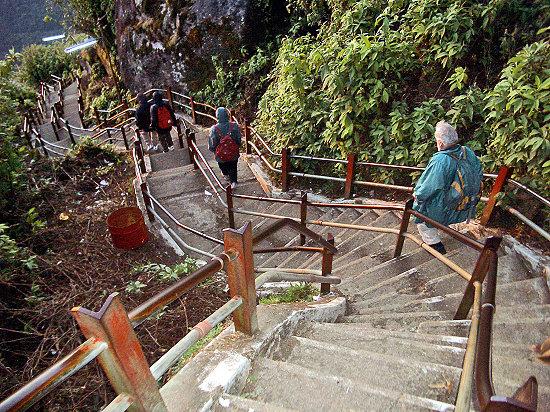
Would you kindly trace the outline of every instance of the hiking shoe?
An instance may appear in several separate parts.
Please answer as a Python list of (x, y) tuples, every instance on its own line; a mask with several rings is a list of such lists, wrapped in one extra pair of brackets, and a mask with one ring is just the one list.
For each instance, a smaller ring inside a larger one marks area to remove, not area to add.
[(168, 150), (171, 151), (175, 150), (174, 149), (174, 146), (170, 146)]
[(235, 189), (237, 186), (237, 182), (232, 182), (231, 185), (231, 189)]
[(445, 255), (447, 252), (442, 242), (438, 242), (438, 243), (430, 245), (428, 245), (438, 252), (443, 255)]

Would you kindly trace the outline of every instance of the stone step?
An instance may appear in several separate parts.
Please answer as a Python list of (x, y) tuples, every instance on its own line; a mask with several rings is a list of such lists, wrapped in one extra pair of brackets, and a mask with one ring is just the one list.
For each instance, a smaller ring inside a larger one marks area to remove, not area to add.
[[(531, 345), (541, 344), (548, 336), (548, 332), (550, 329), (550, 319), (526, 318), (521, 319), (493, 320), (493, 342), (505, 342), (514, 344)], [(468, 335), (470, 320), (444, 320), (442, 321), (427, 321), (423, 322), (418, 325), (417, 331), (421, 333), (450, 335), (466, 337)]]
[[(344, 254), (347, 252), (347, 247), (352, 245), (347, 241), (353, 238), (357, 235), (357, 231), (352, 229), (339, 228), (323, 226), (317, 226), (315, 230), (322, 230), (326, 234), (331, 233), (334, 235), (335, 245), (338, 249), (338, 252), (335, 256), (335, 258)], [(343, 213), (341, 223), (349, 223), (359, 225), (368, 225), (370, 224), (379, 217), (375, 212), (367, 210), (367, 211), (359, 213), (357, 217), (351, 222), (346, 219), (354, 218), (348, 214)], [(321, 269), (322, 264), (320, 260), (311, 255), (308, 259), (304, 259), (298, 263), (298, 267), (305, 268)]]
[[(149, 154), (151, 166), (153, 172), (172, 169), (182, 167), (190, 164), (189, 153), (187, 148), (179, 149), (181, 148), (175, 148), (177, 149), (164, 153), (153, 153)], [(177, 142), (175, 142), (175, 147), (178, 147)]]
[[(400, 301), (393, 302), (388, 305), (381, 305), (375, 310), (368, 309), (370, 305), (355, 301), (352, 305), (353, 310), (363, 314), (393, 311), (406, 312), (419, 311), (442, 310), (450, 311), (454, 313), (457, 309), (463, 297), (466, 284), (464, 283), (464, 289), (458, 292), (444, 295), (438, 295), (425, 298), (421, 296), (417, 299), (408, 300), (403, 296)], [(547, 291), (547, 287), (544, 279), (540, 277), (520, 281), (497, 285), (496, 302), (497, 308), (513, 307), (517, 305), (521, 305), (527, 302), (531, 302), (531, 306), (546, 305), (548, 301)], [(456, 282), (459, 284), (463, 282)]]
[(218, 402), (212, 410), (215, 412), (231, 411), (254, 412), (289, 412), (295, 410), (276, 406), (270, 403), (266, 403), (258, 400), (254, 400), (243, 396), (247, 396), (250, 394), (244, 394), (242, 396), (238, 396), (225, 393), (219, 397)]
[(370, 333), (348, 333), (342, 328), (329, 329), (323, 326), (328, 324), (319, 324), (311, 323), (311, 324), (296, 332), (295, 335), (346, 348), (357, 350), (363, 350), (382, 354), (399, 358), (410, 358), (424, 362), (436, 363), (461, 368), (465, 350), (460, 347), (424, 342), (420, 340), (392, 336), (385, 334), (380, 334), (378, 329), (373, 328)]
[(356, 350), (325, 342), (321, 342), (303, 337), (292, 337), (287, 341), (288, 347), (281, 352), (290, 351), (285, 357), (287, 362), (317, 371), (351, 379), (364, 385), (385, 388), (396, 391), (402, 391), (447, 403), (454, 402), (459, 378), (461, 372), (460, 368), (425, 362), (419, 362), (409, 358), (404, 358), (361, 350)]
[(362, 315), (348, 315), (343, 318), (341, 322), (348, 323), (360, 323), (369, 325), (375, 328), (380, 328), (396, 330), (405, 330), (413, 332), (417, 330), (420, 324), (426, 321), (447, 320), (452, 319), (454, 313), (441, 311), (426, 311), (424, 312), (409, 312), (411, 313), (396, 312)]
[(384, 387), (374, 387), (343, 377), (289, 363), (260, 358), (255, 363), (249, 379), (255, 381), (246, 386), (243, 391), (251, 398), (264, 401), (279, 407), (289, 408), (305, 411), (364, 410), (407, 410), (430, 411), (453, 411), (455, 406), (434, 400), (420, 397), (399, 391), (394, 391)]

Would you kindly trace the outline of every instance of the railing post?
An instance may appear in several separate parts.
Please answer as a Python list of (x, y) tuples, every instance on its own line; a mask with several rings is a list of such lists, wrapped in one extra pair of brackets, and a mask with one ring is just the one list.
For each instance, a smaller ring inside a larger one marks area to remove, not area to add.
[(71, 140), (72, 145), (76, 145), (76, 142), (74, 138), (73, 131), (72, 133), (71, 129), (68, 119), (66, 122), (66, 125), (70, 140)]
[(171, 107), (174, 109), (173, 103), (173, 99), (172, 90), (170, 86), (168, 86), (166, 90), (167, 94), (167, 98)]
[(233, 229), (235, 228), (235, 221), (233, 207), (233, 201), (232, 190), (231, 185), (227, 185), (225, 189), (226, 193), (226, 201), (227, 205), (228, 217), (229, 227)]
[(56, 141), (60, 141), (60, 139), (59, 134), (54, 121), (51, 121), (50, 123), (54, 133), (56, 140)]
[(196, 117), (195, 104), (194, 100), (192, 96), (190, 96), (190, 101), (191, 113), (193, 124), (196, 124)]
[(251, 335), (257, 332), (258, 328), (256, 309), (256, 296), (254, 272), (254, 260), (252, 247), (253, 243), (251, 225), (248, 221), (244, 226), (239, 229), (224, 229), (224, 246), (225, 252), (229, 257), (227, 264), (226, 270), (229, 288), (231, 297), (239, 296), (243, 299), (243, 303), (233, 314), (233, 319), (236, 331)]
[[(330, 276), (332, 272), (333, 255), (330, 251), (323, 247), (322, 264), (322, 276)], [(321, 283), (320, 294), (323, 295), (330, 293), (330, 283)], [(332, 233), (328, 233), (327, 240), (330, 244), (334, 245), (334, 238)]]
[(136, 139), (134, 143), (135, 144), (137, 159), (138, 157), (139, 166), (141, 173), (146, 173), (146, 169), (142, 144), (140, 140)]
[(122, 126), (120, 127), (121, 135), (122, 135), (126, 151), (127, 150), (129, 150), (129, 146), (125, 129), (124, 130), (124, 126)]
[(107, 137), (106, 141), (109, 143), (112, 143), (111, 138), (112, 140), (111, 132), (109, 128), (107, 128), (106, 131)]
[(97, 124), (97, 125), (101, 127), (102, 122), (101, 121), (100, 114), (97, 108), (98, 107), (94, 107), (94, 109), (93, 109)]
[(489, 237), (486, 241), (483, 249), (477, 261), (471, 278), (467, 286), (462, 300), (457, 310), (453, 319), (456, 320), (461, 320), (466, 319), (473, 303), (475, 290), (474, 283), (477, 281), (482, 284), (488, 271), (493, 254), (497, 254), (502, 238), (500, 237)]
[(178, 138), (180, 149), (184, 149), (183, 136), (181, 125), (181, 120), (182, 119), (178, 118), (176, 120), (176, 127)]
[(155, 221), (155, 218), (153, 214), (149, 209), (153, 207), (151, 199), (150, 200), (147, 184), (144, 180), (140, 185), (140, 190), (141, 188), (142, 195), (146, 209), (147, 214), (150, 221), (153, 222)]
[[(307, 192), (303, 191), (301, 193), (300, 214), (300, 223), (305, 226), (307, 218)], [(306, 242), (306, 238), (304, 234), (300, 234), (300, 245), (305, 245)]]
[(399, 257), (401, 254), (405, 238), (403, 234), (407, 231), (411, 215), (410, 211), (412, 208), (414, 201), (411, 197), (405, 204), (405, 209), (403, 212), (403, 216), (401, 222), (398, 236), (394, 253), (394, 258)]
[(245, 152), (247, 155), (253, 153), (251, 152), (250, 139), (250, 125), (248, 119), (244, 119), (244, 134), (245, 148)]
[(194, 153), (192, 148), (192, 144), (195, 144), (196, 142), (195, 132), (190, 132), (188, 135), (188, 141), (187, 141), (191, 156), (192, 161), (194, 166), (194, 169), (196, 170), (198, 169), (197, 158)]
[(282, 149), (281, 167), (282, 171), (281, 180), (282, 191), (286, 193), (289, 189), (290, 177), (289, 172), (290, 174), (290, 149), (286, 148)]
[(33, 149), (32, 141), (30, 135), (28, 128), (28, 120), (25, 116), (25, 125), (23, 128), (23, 133), (28, 145), (29, 145), (30, 149)]
[(356, 154), (348, 154), (347, 159), (347, 165), (345, 185), (344, 192), (344, 198), (348, 199), (351, 198), (353, 191), (353, 182), (355, 177), (355, 173), (356, 159), (357, 158)]
[(37, 138), (39, 141), (42, 147), (45, 157), (49, 158), (49, 154), (47, 150), (44, 142), (40, 133), (38, 133)]
[(98, 356), (98, 360), (116, 393), (130, 395), (133, 401), (132, 406), (129, 410), (136, 411), (168, 411), (159, 391), (156, 381), (151, 373), (145, 356), (124, 308), (117, 293), (112, 293), (98, 313), (79, 307), (74, 307), (70, 312), (77, 322), (84, 336), (88, 339), (93, 337), (107, 343), (108, 347)]
[(497, 201), (497, 195), (501, 192), (507, 181), (510, 177), (512, 173), (512, 169), (506, 166), (502, 166), (499, 170), (498, 175), (492, 187), (491, 191), (489, 195), (489, 199), (483, 210), (481, 219), (480, 223), (484, 226), (487, 225), (493, 214), (493, 211)]

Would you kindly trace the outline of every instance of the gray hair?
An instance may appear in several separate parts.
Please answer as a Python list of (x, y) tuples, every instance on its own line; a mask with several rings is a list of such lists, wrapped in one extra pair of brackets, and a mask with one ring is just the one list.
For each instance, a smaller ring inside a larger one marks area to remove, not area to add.
[(451, 146), (458, 142), (458, 135), (455, 129), (448, 123), (444, 121), (440, 121), (436, 124), (435, 133), (435, 138), (441, 141), (445, 147)]

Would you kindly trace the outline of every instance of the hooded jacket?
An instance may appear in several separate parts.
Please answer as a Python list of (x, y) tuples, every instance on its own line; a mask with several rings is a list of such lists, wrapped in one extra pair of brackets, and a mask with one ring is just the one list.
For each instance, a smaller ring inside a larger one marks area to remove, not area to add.
[(150, 108), (151, 124), (151, 129), (161, 133), (163, 132), (165, 133), (170, 131), (171, 127), (168, 129), (160, 129), (158, 126), (158, 107), (165, 107), (169, 110), (172, 121), (172, 125), (176, 125), (177, 120), (176, 119), (175, 114), (172, 108), (168, 103), (164, 102), (162, 95), (155, 94), (153, 98), (153, 103)]
[(136, 125), (138, 129), (146, 132), (150, 131), (151, 119), (151, 104), (145, 99), (141, 101), (139, 106), (136, 110), (135, 115), (136, 121)]
[[(462, 145), (456, 145), (450, 148), (438, 152), (433, 155), (417, 183), (414, 190), (415, 200), (413, 209), (431, 218), (444, 225), (448, 225), (465, 221), (473, 215), (474, 207), (463, 210), (456, 210), (450, 206), (447, 200), (454, 180), (457, 168), (457, 161), (452, 156), (460, 158), (462, 154)], [(465, 146), (465, 160), (464, 171), (465, 191), (479, 192), (481, 186), (482, 172), (481, 163), (473, 151)], [(421, 219), (416, 219), (416, 223), (420, 223)]]
[[(220, 139), (228, 133), (231, 125), (231, 137), (240, 147), (241, 141), (241, 134), (237, 123), (233, 122), (229, 122), (229, 114), (226, 108), (222, 107), (218, 107), (216, 111), (216, 116), (218, 123), (212, 127), (210, 131), (209, 144), (209, 150), (215, 153), (216, 149), (220, 142)], [(216, 155), (216, 161), (221, 162), (221, 161)]]

